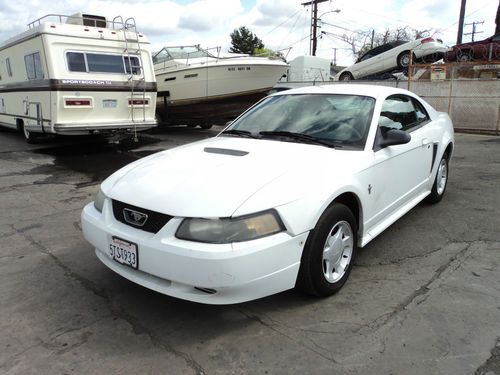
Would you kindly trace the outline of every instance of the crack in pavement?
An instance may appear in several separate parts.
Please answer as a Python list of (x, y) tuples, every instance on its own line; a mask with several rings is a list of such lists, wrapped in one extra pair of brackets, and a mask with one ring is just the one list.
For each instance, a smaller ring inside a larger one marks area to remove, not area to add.
[(474, 375), (500, 374), (500, 337), (497, 338), (495, 345), (491, 350), (491, 356), (487, 359), (485, 363), (480, 366), (474, 373)]
[(330, 353), (330, 356), (327, 356), (319, 351), (307, 345), (303, 342), (299, 341), (293, 337), (283, 332), (271, 324), (268, 323), (258, 316), (247, 312), (240, 308), (235, 308), (235, 310), (244, 316), (248, 319), (256, 322), (278, 334), (286, 338), (302, 347), (311, 351), (323, 358), (335, 364), (339, 364), (332, 355), (330, 350), (319, 345), (315, 342), (309, 338), (313, 345), (320, 349)]
[[(428, 293), (432, 290), (431, 285), (439, 279), (447, 270), (451, 268), (451, 272), (453, 272), (461, 266), (462, 262), (473, 254), (473, 250), (469, 255), (466, 256), (473, 244), (480, 241), (473, 241), (469, 242), (465, 242), (467, 246), (451, 257), (449, 259), (446, 263), (442, 265), (436, 270), (431, 278), (425, 283), (412, 293), (400, 303), (391, 311), (381, 315), (372, 321), (353, 331), (353, 333), (357, 333), (365, 329), (369, 329), (371, 330), (380, 328), (395, 318), (401, 313), (408, 309), (406, 308), (420, 297), (422, 297), (422, 299), (416, 303), (421, 304), (427, 299)], [(457, 263), (454, 267), (450, 267), (455, 263)]]
[(124, 320), (131, 326), (133, 333), (138, 335), (143, 334), (147, 335), (154, 345), (184, 360), (188, 367), (195, 371), (196, 375), (205, 375), (206, 373), (203, 367), (194, 360), (189, 354), (182, 352), (163, 342), (160, 337), (151, 330), (141, 323), (139, 319), (126, 311), (123, 307), (113, 302), (112, 298), (104, 288), (98, 288), (92, 281), (87, 279), (73, 271), (56, 256), (26, 233), (16, 229), (14, 225), (10, 225), (13, 229), (20, 234), (40, 252), (50, 257), (58, 267), (62, 269), (67, 277), (71, 278), (78, 282), (83, 288), (104, 299), (110, 311), (114, 317)]

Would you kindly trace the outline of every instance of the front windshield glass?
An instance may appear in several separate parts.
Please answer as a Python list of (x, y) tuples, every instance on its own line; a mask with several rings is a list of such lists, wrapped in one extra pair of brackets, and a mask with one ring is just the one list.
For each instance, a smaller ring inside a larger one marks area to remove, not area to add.
[(288, 95), (271, 96), (265, 99), (234, 122), (227, 130), (231, 130), (249, 132), (257, 138), (261, 132), (289, 132), (303, 134), (327, 141), (340, 148), (363, 149), (366, 141), (372, 116), (375, 99), (370, 97), (355, 95), (331, 94), (292, 94)]

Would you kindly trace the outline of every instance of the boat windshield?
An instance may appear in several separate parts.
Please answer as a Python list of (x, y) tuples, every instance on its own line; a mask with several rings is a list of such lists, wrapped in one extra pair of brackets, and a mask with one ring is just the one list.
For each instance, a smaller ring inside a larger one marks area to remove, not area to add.
[(156, 63), (170, 60), (175, 59), (187, 59), (205, 57), (215, 57), (207, 51), (202, 49), (198, 46), (180, 46), (178, 47), (165, 47), (153, 57), (153, 62)]

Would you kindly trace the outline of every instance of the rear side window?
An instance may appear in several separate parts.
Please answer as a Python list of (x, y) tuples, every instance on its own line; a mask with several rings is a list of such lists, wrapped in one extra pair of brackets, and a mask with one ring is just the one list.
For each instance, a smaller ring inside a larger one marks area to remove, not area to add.
[(110, 55), (86, 53), (88, 68), (88, 72), (95, 72), (118, 73), (125, 73), (124, 64), (122, 56), (116, 55)]
[(37, 52), (32, 54), (27, 55), (24, 57), (26, 70), (27, 74), (28, 80), (43, 79), (44, 77), (43, 70), (41, 62), (40, 54), (41, 53)]
[(427, 112), (423, 106), (418, 100), (414, 99), (413, 98), (413, 103), (415, 107), (416, 115), (417, 119), (417, 123), (420, 124), (429, 121), (430, 119), (427, 113)]

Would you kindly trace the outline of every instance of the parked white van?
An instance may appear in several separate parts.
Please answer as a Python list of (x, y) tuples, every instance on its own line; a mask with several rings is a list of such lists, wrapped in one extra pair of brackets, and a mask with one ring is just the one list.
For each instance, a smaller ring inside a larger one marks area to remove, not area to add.
[(44, 134), (60, 134), (71, 135), (94, 134), (121, 131), (135, 132), (156, 126), (155, 114), (156, 102), (156, 82), (152, 64), (150, 43), (142, 33), (137, 32), (134, 18), (130, 18), (125, 21), (119, 16), (108, 22), (104, 17), (81, 14), (71, 16), (47, 15), (29, 24), (27, 31), (5, 42), (0, 48), (0, 124), (20, 131), (29, 143)]

